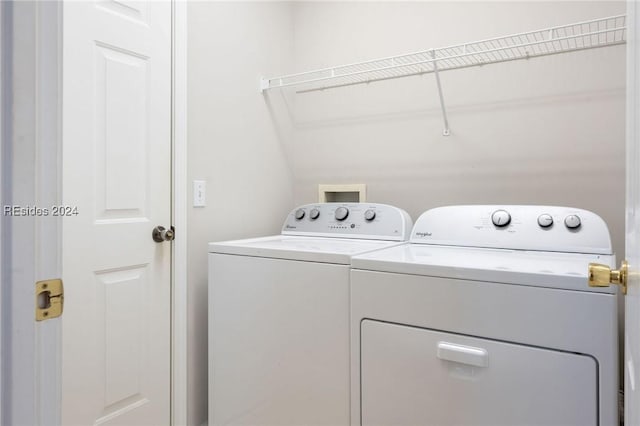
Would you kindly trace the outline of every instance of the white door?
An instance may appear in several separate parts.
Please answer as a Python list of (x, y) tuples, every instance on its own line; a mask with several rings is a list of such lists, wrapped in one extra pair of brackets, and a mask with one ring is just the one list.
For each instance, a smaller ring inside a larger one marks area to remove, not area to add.
[(640, 9), (634, 0), (627, 1), (627, 20), (628, 24), (627, 41), (627, 110), (626, 114), (627, 128), (627, 145), (626, 149), (627, 163), (626, 238), (625, 247), (626, 255), (630, 268), (628, 293), (625, 298), (625, 349), (624, 372), (625, 404), (625, 425), (640, 425), (640, 277), (638, 273), (640, 269), (640, 41), (638, 37), (640, 26)]
[(165, 425), (170, 423), (170, 271), (171, 242), (156, 243), (152, 239), (152, 229), (157, 225), (170, 226), (171, 150), (171, 2), (103, 1), (92, 2), (65, 2), (63, 6), (63, 185), (63, 204), (70, 207), (63, 222), (63, 275), (65, 287), (65, 310), (63, 318), (62, 391), (62, 425)]

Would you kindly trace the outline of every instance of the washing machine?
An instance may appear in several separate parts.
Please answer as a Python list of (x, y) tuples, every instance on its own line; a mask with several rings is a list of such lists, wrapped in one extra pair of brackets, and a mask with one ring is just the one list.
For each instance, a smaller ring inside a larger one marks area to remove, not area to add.
[(349, 271), (351, 256), (402, 244), (407, 240), (413, 223), (407, 213), (390, 205), (363, 203), (328, 203), (305, 205), (293, 210), (286, 218), (280, 235), (259, 238), (209, 244), (209, 425), (348, 425), (350, 420), (350, 382)]
[(602, 218), (591, 212), (574, 208), (546, 206), (447, 206), (422, 213), (412, 231), (409, 244), (353, 257), (351, 277), (352, 401), (352, 425), (491, 426), (612, 426), (618, 423), (618, 332), (616, 288), (588, 288), (588, 263), (593, 262), (615, 266), (608, 229)]

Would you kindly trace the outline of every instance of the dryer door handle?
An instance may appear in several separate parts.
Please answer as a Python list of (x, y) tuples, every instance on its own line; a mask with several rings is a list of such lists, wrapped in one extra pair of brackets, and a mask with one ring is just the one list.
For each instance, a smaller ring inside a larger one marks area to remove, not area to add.
[(461, 345), (447, 342), (438, 342), (437, 347), (437, 357), (443, 360), (480, 367), (488, 367), (489, 358), (487, 349)]

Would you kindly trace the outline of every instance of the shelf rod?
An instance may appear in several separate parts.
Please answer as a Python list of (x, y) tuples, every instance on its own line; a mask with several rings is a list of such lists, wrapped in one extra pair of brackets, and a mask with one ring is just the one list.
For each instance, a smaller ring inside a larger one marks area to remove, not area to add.
[[(604, 45), (574, 48), (567, 50), (541, 54), (523, 56), (499, 60), (491, 62), (479, 62), (443, 69), (440, 72), (458, 69), (462, 69), (493, 64), (496, 63), (502, 63), (515, 61), (537, 57), (547, 56), (569, 52), (576, 52), (598, 48), (608, 47), (618, 45), (625, 44), (625, 41), (614, 42)], [(407, 77), (411, 76), (428, 74), (433, 72), (433, 70), (423, 70), (384, 77), (377, 77), (372, 79), (334, 84), (307, 89), (295, 90), (298, 94), (322, 91), (330, 89), (350, 86)], [(270, 87), (270, 89), (294, 86), (323, 81), (328, 79), (324, 78), (309, 80), (303, 82), (289, 83), (282, 86)], [(379, 71), (377, 70), (372, 70), (343, 75), (339, 77), (349, 77)], [(402, 66), (418, 65), (433, 61), (429, 60), (427, 61), (422, 61), (418, 64), (407, 64)], [(465, 55), (450, 57), (456, 59)], [(444, 58), (439, 59), (441, 62)]]
[[(533, 35), (545, 30), (535, 30), (530, 32), (519, 33), (480, 40), (462, 45), (453, 45), (444, 47), (436, 50), (446, 50), (470, 44), (477, 44), (504, 39), (512, 37)], [(551, 30), (555, 30), (600, 22), (607, 20), (616, 20), (626, 18), (626, 14), (621, 14), (602, 18), (598, 18), (550, 28)], [(365, 65), (375, 62), (380, 62), (398, 57), (411, 56), (426, 53), (429, 49), (426, 51), (424, 50), (411, 52), (399, 55), (384, 57), (372, 60), (350, 63), (341, 67), (351, 67)], [(298, 77), (309, 73), (308, 71), (281, 76), (285, 79)], [(316, 69), (311, 73), (319, 73), (333, 70), (338, 67), (330, 67), (328, 68)], [(626, 25), (623, 26), (604, 30), (597, 32), (606, 32), (626, 29)], [(584, 34), (569, 36), (575, 38), (597, 33), (590, 30), (588, 34)]]
[[(359, 75), (372, 72), (384, 71), (412, 65), (419, 65), (424, 63), (431, 62), (431, 60), (424, 60), (405, 63), (400, 65), (395, 65), (336, 75), (335, 68), (330, 68), (326, 69), (332, 71), (332, 76), (318, 78), (282, 84), (272, 87), (268, 86), (268, 88), (279, 88), (298, 85), (318, 82), (333, 79), (337, 77), (347, 77)], [(442, 57), (440, 60), (461, 58), (464, 57), (482, 55), (499, 51), (510, 50), (543, 44), (550, 42), (547, 40), (540, 40), (529, 42), (491, 49), (489, 49)], [(565, 49), (560, 49), (556, 51), (540, 53), (512, 58), (506, 60), (492, 61), (499, 62), (536, 57), (573, 51), (584, 50), (609, 46), (620, 44), (624, 44), (626, 40), (622, 40), (615, 42), (610, 42), (582, 47)], [(626, 30), (626, 26), (603, 30), (595, 31), (588, 33), (555, 38), (554, 41), (562, 41), (581, 38), (614, 32), (615, 31)], [(282, 80), (295, 76), (303, 75), (307, 73), (301, 73), (281, 77), (276, 79), (268, 79), (269, 82), (275, 80)], [(473, 64), (476, 65), (482, 65), (483, 63)], [(318, 91), (324, 88), (319, 88)]]
[(443, 116), (444, 123), (443, 136), (450, 136), (450, 130), (444, 101), (437, 63), (435, 50), (431, 50), (431, 54), (433, 59), (433, 67), (439, 96), (440, 104)]

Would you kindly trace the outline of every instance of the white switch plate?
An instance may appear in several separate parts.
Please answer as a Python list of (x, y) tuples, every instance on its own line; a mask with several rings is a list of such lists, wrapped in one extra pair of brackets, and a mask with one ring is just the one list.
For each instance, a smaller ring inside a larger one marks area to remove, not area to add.
[(206, 181), (200, 180), (193, 180), (193, 207), (202, 207), (206, 206)]

